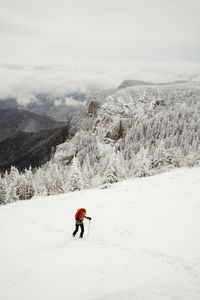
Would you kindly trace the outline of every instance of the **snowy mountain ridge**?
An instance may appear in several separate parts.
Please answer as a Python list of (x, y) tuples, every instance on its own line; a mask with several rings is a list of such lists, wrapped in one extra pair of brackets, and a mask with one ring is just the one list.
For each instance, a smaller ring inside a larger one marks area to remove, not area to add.
[[(198, 131), (200, 104), (200, 85), (193, 83), (188, 83), (188, 84), (151, 87), (132, 87), (115, 91), (103, 98), (100, 97), (100, 102), (98, 102), (97, 111), (95, 115), (89, 114), (88, 116), (88, 110), (93, 98), (89, 98), (86, 104), (81, 110), (77, 110), (75, 114), (72, 117), (72, 122), (78, 128), (77, 132), (78, 136), (83, 129), (85, 135), (93, 133), (100, 143), (113, 145), (120, 150), (124, 149), (124, 144), (128, 137), (130, 138), (131, 132), (134, 131), (137, 135), (136, 128), (141, 126), (141, 138), (144, 133), (145, 128), (150, 121), (154, 123), (161, 118), (161, 123), (157, 125), (157, 135), (160, 134), (160, 128), (164, 120), (172, 125), (175, 115), (179, 116), (183, 122), (187, 122), (184, 117), (184, 113), (191, 115), (190, 126), (194, 125), (193, 132)], [(70, 143), (68, 140), (66, 143), (57, 147), (56, 156), (59, 156), (59, 148), (63, 151), (66, 145), (68, 150)], [(176, 132), (169, 132), (168, 135), (176, 135)], [(152, 142), (156, 142), (156, 136), (152, 137)], [(75, 146), (76, 151), (78, 156), (78, 146)], [(71, 141), (72, 142), (77, 139), (75, 137)], [(166, 133), (163, 137), (167, 138)], [(199, 142), (199, 134), (197, 138)], [(193, 124), (195, 121), (196, 125)]]
[[(34, 171), (32, 177), (28, 176), (28, 187), (26, 187), (26, 173), (19, 175), (19, 179), (14, 180), (7, 179), (13, 177), (12, 172), (16, 175), (17, 171), (12, 169), (11, 176), (7, 174), (1, 185), (6, 186), (8, 181), (12, 191), (12, 181), (15, 191), (3, 192), (3, 203), (7, 203), (8, 199), (18, 199), (19, 189), (25, 199), (37, 195), (48, 195), (78, 190), (100, 186), (107, 187), (111, 184), (130, 177), (144, 177), (166, 171), (175, 167), (188, 167), (200, 165), (200, 84), (193, 82), (184, 83), (163, 85), (130, 87), (93, 93), (89, 95), (85, 104), (81, 106), (73, 113), (68, 126), (69, 133), (66, 142), (57, 146), (52, 153), (52, 159), (40, 168)], [(5, 190), (4, 186), (0, 189)], [(20, 189), (18, 186), (20, 181)]]
[(140, 80), (125, 80), (120, 84), (119, 89), (124, 88), (125, 88), (133, 86), (144, 86), (161, 85), (173, 85), (185, 83), (189, 82), (187, 81), (177, 81), (179, 80), (171, 82), (158, 83), (148, 82)]
[[(111, 122), (114, 128), (121, 120), (122, 124), (127, 122), (128, 128), (125, 128), (127, 133), (127, 129), (135, 124), (136, 120), (148, 119), (161, 111), (167, 110), (170, 108), (181, 110), (180, 105), (187, 105), (198, 106), (199, 104), (200, 83), (188, 82), (189, 83), (170, 84), (166, 85), (144, 86), (127, 87), (126, 89), (118, 90), (109, 90), (90, 95), (87, 99), (86, 104), (79, 109), (72, 115), (71, 122), (76, 124), (79, 129), (89, 131), (92, 127), (92, 132), (95, 132), (96, 127), (96, 123), (98, 123), (102, 130), (110, 124)], [(91, 103), (98, 103), (98, 114), (88, 114)], [(92, 123), (89, 127), (88, 122)]]

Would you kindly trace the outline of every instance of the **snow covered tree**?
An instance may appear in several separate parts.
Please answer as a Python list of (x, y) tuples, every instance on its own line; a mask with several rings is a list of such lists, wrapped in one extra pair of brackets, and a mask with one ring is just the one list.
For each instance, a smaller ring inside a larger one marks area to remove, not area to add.
[(10, 172), (8, 175), (7, 173), (5, 177), (7, 188), (7, 203), (10, 203), (19, 200), (19, 196), (17, 194), (17, 186), (20, 179), (20, 175), (18, 169), (13, 166), (11, 166)]
[(191, 150), (185, 158), (184, 157), (184, 162), (186, 166), (190, 167), (194, 166), (196, 161), (197, 161), (198, 157), (198, 154), (194, 152), (191, 152)]
[(94, 177), (94, 173), (92, 167), (90, 163), (89, 155), (87, 154), (83, 162), (81, 170), (82, 170), (82, 176), (85, 190), (86, 189), (88, 189), (92, 187), (92, 181)]
[(166, 149), (163, 141), (161, 141), (154, 153), (152, 164), (152, 168), (161, 168), (165, 166), (176, 167), (180, 167), (180, 166), (182, 159), (182, 153), (179, 148), (176, 147), (172, 148)]
[(27, 184), (24, 174), (21, 174), (20, 177), (20, 179), (18, 183), (16, 188), (16, 192), (18, 196), (19, 200), (23, 200), (27, 199), (26, 196), (26, 186)]
[(143, 146), (137, 154), (136, 153), (135, 159), (134, 172), (135, 176), (140, 177), (145, 177), (149, 175), (150, 175), (151, 164), (151, 160), (148, 153), (148, 149), (144, 149)]
[(63, 192), (63, 180), (62, 175), (58, 166), (56, 163), (50, 161), (48, 164), (48, 166), (45, 172), (45, 175), (46, 187), (48, 195), (51, 195)]
[(40, 169), (39, 167), (33, 177), (33, 184), (35, 193), (33, 194), (36, 196), (47, 196), (48, 193), (47, 192), (45, 177), (45, 172), (42, 167)]
[(68, 184), (70, 171), (70, 166), (63, 166), (61, 170), (62, 170), (63, 186), (62, 184), (63, 192), (68, 192), (69, 190)]
[(110, 160), (105, 170), (104, 179), (104, 184), (110, 184), (118, 182), (119, 180), (117, 173), (118, 169), (117, 171), (116, 154), (113, 152), (109, 159)]
[(26, 168), (24, 175), (24, 193), (25, 199), (29, 199), (33, 197), (35, 190), (34, 192), (33, 176), (31, 167), (27, 170)]
[(120, 179), (125, 179), (127, 176), (127, 171), (128, 173), (127, 167), (127, 163), (124, 158), (123, 153), (120, 153), (120, 151), (117, 151), (115, 158), (115, 162), (117, 174), (117, 177)]
[(72, 163), (70, 170), (68, 183), (68, 187), (69, 191), (73, 191), (71, 192), (77, 191), (83, 189), (84, 186), (83, 181), (82, 175), (80, 169), (79, 162), (77, 157), (74, 157)]
[(4, 180), (5, 179), (0, 177), (0, 205), (2, 204), (6, 204), (8, 201), (7, 194), (7, 190), (6, 181)]
[(29, 170), (26, 169), (24, 173), (20, 174), (18, 181), (16, 185), (16, 193), (19, 199), (20, 200), (24, 200), (29, 199), (33, 197), (35, 192), (33, 181), (33, 176), (31, 168), (27, 169)]

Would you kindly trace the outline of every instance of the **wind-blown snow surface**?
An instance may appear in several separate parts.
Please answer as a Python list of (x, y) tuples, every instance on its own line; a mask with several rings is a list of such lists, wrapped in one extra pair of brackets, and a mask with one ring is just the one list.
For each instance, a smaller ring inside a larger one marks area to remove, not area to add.
[[(0, 300), (66, 300), (81, 299), (106, 300), (133, 299), (158, 300), (175, 299), (200, 300), (200, 191), (199, 186), (200, 168), (195, 169), (178, 169), (167, 173), (146, 178), (131, 179), (115, 184), (109, 190), (96, 189), (24, 201), (0, 207)], [(74, 229), (74, 214), (78, 207), (86, 207), (88, 216), (92, 217), (90, 235), (87, 237), (88, 225), (88, 220), (85, 220), (85, 236), (83, 240), (71, 238), (71, 234)]]

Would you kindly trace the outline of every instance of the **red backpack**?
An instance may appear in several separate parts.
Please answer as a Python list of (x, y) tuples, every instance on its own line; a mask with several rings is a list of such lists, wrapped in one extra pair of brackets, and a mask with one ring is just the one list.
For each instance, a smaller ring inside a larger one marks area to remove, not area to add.
[(84, 208), (79, 208), (76, 213), (75, 215), (75, 219), (78, 220), (81, 216), (84, 211), (86, 214), (86, 209)]

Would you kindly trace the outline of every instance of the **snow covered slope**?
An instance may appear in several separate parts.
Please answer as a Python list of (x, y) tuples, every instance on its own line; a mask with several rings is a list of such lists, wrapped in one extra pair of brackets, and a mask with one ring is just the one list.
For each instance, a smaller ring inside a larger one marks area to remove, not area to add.
[[(169, 300), (173, 299), (190, 300), (200, 300), (200, 191), (199, 186), (200, 168), (193, 169), (178, 169), (167, 173), (146, 178), (131, 179), (115, 184), (109, 190), (94, 189), (26, 201), (21, 201), (8, 205), (0, 207), (0, 300), (72, 300), (76, 299), (91, 300), (133, 300)], [(88, 216), (92, 217), (90, 235), (87, 237), (88, 220), (85, 220), (85, 236), (83, 240), (71, 238), (71, 234), (74, 229), (74, 214), (78, 207), (86, 207)]]

